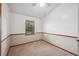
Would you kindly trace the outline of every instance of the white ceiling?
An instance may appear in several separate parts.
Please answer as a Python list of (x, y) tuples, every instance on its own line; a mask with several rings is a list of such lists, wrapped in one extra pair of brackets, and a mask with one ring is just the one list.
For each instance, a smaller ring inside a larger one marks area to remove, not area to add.
[(10, 6), (10, 10), (13, 12), (14, 12), (28, 16), (36, 17), (40, 18), (44, 18), (46, 16), (55, 8), (61, 4), (59, 3), (48, 3), (48, 6), (46, 7), (33, 6), (33, 3), (10, 3), (9, 6)]

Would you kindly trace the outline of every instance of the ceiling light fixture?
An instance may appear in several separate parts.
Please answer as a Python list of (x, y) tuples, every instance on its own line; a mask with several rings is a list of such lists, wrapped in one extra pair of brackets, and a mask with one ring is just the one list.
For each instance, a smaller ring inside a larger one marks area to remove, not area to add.
[(33, 4), (34, 6), (45, 7), (49, 5), (46, 3), (35, 3)]
[(48, 5), (45, 3), (39, 3), (39, 6), (42, 7), (46, 7)]

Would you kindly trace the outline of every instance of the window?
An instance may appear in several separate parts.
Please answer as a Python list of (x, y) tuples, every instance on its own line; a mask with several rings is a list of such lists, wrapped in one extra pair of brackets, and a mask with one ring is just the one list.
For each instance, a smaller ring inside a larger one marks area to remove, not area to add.
[(25, 35), (33, 35), (34, 34), (34, 30), (35, 26), (34, 25), (34, 21), (26, 20), (25, 23)]

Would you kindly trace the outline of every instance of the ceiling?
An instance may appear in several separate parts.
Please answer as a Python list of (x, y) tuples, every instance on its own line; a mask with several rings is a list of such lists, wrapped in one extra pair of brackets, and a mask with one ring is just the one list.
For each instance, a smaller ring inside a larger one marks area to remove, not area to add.
[(11, 12), (15, 12), (21, 14), (28, 16), (34, 17), (43, 18), (49, 14), (53, 9), (60, 5), (60, 3), (48, 3), (48, 6), (46, 7), (34, 6), (33, 4), (35, 3), (10, 3), (9, 5)]

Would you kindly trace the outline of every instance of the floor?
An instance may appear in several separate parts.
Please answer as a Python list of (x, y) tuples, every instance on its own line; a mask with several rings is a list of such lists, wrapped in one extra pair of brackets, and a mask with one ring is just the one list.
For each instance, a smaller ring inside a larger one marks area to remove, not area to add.
[(73, 56), (73, 55), (67, 52), (56, 47), (42, 40), (38, 40), (40, 41), (33, 42), (26, 44), (13, 47), (11, 47), (9, 52), (8, 55), (9, 56)]

